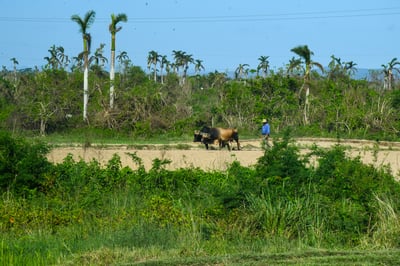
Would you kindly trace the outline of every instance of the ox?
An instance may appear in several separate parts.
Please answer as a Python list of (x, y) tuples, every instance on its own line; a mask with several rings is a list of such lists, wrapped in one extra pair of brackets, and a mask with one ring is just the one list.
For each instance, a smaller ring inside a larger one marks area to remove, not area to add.
[(217, 128), (205, 126), (200, 130), (196, 130), (194, 134), (194, 142), (200, 142), (204, 144), (207, 150), (210, 144), (218, 144), (220, 149), (227, 146), (229, 151), (230, 149), (231, 151), (230, 142), (236, 141), (237, 145), (237, 149), (240, 150), (240, 146), (238, 132), (236, 129), (228, 128)]

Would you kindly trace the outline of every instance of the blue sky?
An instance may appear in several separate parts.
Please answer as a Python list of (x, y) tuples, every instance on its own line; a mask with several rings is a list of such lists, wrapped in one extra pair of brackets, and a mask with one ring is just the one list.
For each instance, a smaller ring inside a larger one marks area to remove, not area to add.
[(48, 51), (52, 45), (64, 47), (66, 54), (73, 58), (82, 51), (82, 41), (78, 25), (70, 19), (74, 13), (82, 17), (89, 10), (95, 10), (96, 19), (88, 31), (92, 36), (92, 52), (102, 43), (106, 44), (104, 54), (108, 59), (110, 55), (110, 34), (108, 30), (111, 14), (125, 13), (128, 17), (128, 23), (119, 23), (123, 28), (117, 35), (117, 44), (116, 51), (126, 51), (133, 64), (146, 68), (148, 52), (153, 50), (173, 61), (172, 50), (180, 50), (192, 55), (194, 59), (202, 60), (206, 71), (234, 71), (239, 64), (249, 64), (251, 68), (257, 68), (259, 56), (268, 56), (272, 70), (284, 67), (295, 54), (289, 50), (299, 45), (307, 45), (314, 53), (312, 59), (326, 66), (333, 55), (346, 62), (352, 61), (356, 63), (358, 68), (371, 68), (378, 69), (395, 57), (400, 58), (400, 0), (338, 0), (334, 1), (304, 0), (271, 1), (265, 0), (129, 0), (13, 0), (0, 0), (1, 5), (0, 14), (1, 32), (0, 53), (0, 65), (12, 69), (11, 58), (16, 58), (20, 68), (25, 67), (43, 66), (46, 62), (43, 58), (50, 55)]

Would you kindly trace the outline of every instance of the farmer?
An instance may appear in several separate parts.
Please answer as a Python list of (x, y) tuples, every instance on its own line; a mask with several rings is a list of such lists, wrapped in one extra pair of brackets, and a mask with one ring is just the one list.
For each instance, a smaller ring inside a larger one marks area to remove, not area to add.
[(261, 134), (262, 136), (263, 146), (267, 145), (268, 147), (270, 146), (269, 143), (270, 130), (270, 126), (267, 119), (263, 119), (262, 122)]

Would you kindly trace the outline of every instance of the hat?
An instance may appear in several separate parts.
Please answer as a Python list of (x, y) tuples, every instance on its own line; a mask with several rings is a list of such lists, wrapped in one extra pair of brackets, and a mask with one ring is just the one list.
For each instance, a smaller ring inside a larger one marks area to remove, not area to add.
[(264, 119), (263, 118), (262, 123), (267, 123), (267, 121), (268, 120)]

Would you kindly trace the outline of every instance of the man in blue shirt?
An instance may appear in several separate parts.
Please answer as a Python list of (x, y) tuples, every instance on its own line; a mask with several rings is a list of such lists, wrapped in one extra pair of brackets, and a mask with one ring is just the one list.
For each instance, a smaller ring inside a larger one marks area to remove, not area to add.
[(270, 126), (267, 120), (268, 119), (263, 119), (262, 122), (263, 123), (262, 127), (261, 132), (263, 143), (263, 144), (267, 144), (265, 145), (270, 146), (268, 140), (269, 140), (270, 132)]

